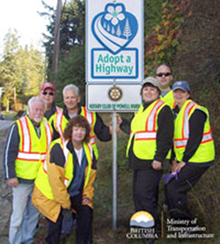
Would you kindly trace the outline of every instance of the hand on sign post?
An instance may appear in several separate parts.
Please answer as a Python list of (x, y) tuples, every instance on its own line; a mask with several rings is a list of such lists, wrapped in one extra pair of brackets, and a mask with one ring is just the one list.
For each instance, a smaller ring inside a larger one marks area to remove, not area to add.
[(120, 115), (118, 114), (116, 114), (117, 121), (117, 125), (120, 125), (122, 123), (122, 119)]
[[(122, 119), (121, 119), (120, 115), (116, 114), (117, 124), (116, 123), (116, 128), (115, 129), (116, 133), (119, 133), (120, 129), (120, 124), (122, 122)], [(112, 135), (113, 129), (112, 122), (110, 122), (109, 125), (110, 134)], [(112, 121), (112, 116), (111, 114), (109, 120)], [(119, 116), (120, 118), (120, 120), (119, 120)], [(120, 121), (121, 121), (121, 122), (118, 122)]]

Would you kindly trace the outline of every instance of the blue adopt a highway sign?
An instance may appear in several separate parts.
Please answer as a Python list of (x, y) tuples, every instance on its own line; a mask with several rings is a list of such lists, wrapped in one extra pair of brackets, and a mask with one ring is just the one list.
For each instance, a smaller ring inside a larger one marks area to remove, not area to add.
[(86, 33), (87, 38), (86, 53), (86, 70), (87, 74), (86, 79), (87, 83), (93, 84), (114, 83), (118, 84), (135, 83), (141, 83), (143, 79), (143, 4), (143, 0), (128, 1), (124, 0), (114, 3), (108, 0), (87, 0), (86, 17), (86, 24), (87, 28)]

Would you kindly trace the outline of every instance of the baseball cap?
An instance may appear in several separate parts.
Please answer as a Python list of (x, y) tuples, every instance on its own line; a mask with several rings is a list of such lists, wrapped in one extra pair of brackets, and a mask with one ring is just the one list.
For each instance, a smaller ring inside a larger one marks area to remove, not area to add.
[(48, 82), (45, 83), (41, 85), (43, 86), (41, 86), (40, 91), (44, 91), (46, 89), (52, 89), (50, 90), (55, 91), (55, 88), (53, 84)]
[(159, 84), (157, 79), (153, 77), (148, 77), (143, 80), (143, 85), (147, 83), (148, 83), (159, 89)]
[(190, 92), (190, 88), (188, 82), (186, 81), (177, 81), (173, 84), (172, 89), (174, 91), (178, 89), (185, 90), (183, 91)]

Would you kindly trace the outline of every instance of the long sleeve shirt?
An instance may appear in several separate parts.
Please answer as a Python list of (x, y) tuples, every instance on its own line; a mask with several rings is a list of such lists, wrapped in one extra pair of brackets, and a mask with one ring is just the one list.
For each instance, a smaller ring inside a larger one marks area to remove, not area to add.
[[(158, 116), (158, 128), (156, 142), (156, 150), (155, 154), (154, 159), (162, 163), (166, 157), (167, 153), (171, 149), (172, 145), (174, 129), (174, 117), (172, 113), (172, 112), (168, 106), (164, 106), (161, 110)], [(129, 160), (131, 163), (134, 169), (143, 169), (150, 166), (152, 162), (152, 160), (144, 160), (140, 159), (135, 156), (132, 147), (133, 149), (133, 142), (132, 140), (129, 155)], [(127, 121), (123, 119), (121, 124), (120, 127), (125, 133), (129, 133), (130, 131), (130, 124), (132, 123)], [(152, 102), (149, 103), (147, 103), (143, 104), (145, 110)]]
[[(109, 126), (105, 125), (105, 124), (102, 119), (98, 113), (96, 113), (96, 122), (94, 128), (94, 130), (95, 134), (100, 141), (106, 142), (111, 140), (112, 139), (112, 135), (111, 137)], [(55, 129), (53, 124), (53, 126), (53, 140), (59, 138), (59, 134)], [(66, 107), (64, 107), (63, 112), (63, 113), (67, 120), (70, 120), (70, 118), (67, 111)], [(81, 113), (81, 109), (83, 109), (79, 106), (78, 113), (76, 114), (80, 115)]]

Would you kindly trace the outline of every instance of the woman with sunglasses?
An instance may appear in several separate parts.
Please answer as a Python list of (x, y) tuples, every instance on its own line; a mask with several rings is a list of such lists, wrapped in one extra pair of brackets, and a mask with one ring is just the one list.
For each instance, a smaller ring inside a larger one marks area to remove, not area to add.
[(174, 127), (172, 111), (168, 105), (160, 99), (160, 91), (157, 79), (149, 77), (144, 80), (141, 91), (142, 103), (138, 111), (130, 123), (118, 115), (118, 123), (120, 123), (120, 127), (124, 132), (129, 133), (130, 131), (130, 136), (127, 148), (127, 155), (129, 159), (129, 163), (132, 165), (133, 171), (133, 196), (135, 208), (136, 211), (146, 211), (150, 213), (156, 222), (158, 221), (157, 206), (158, 192), (158, 188), (162, 175), (163, 161), (170, 158), (168, 153), (172, 146), (173, 133)]
[(187, 194), (198, 181), (204, 173), (214, 162), (215, 153), (214, 148), (214, 144), (209, 119), (209, 114), (207, 109), (194, 102), (190, 97), (190, 88), (188, 82), (184, 81), (178, 81), (174, 83), (173, 88), (174, 98), (177, 105), (174, 111), (176, 115), (175, 121), (174, 140), (174, 150), (176, 159), (173, 163), (172, 170), (175, 175), (176, 172), (177, 177), (172, 178), (168, 183), (166, 188), (168, 200), (168, 205), (171, 217), (177, 219), (187, 219), (191, 218), (190, 214), (187, 207)]

